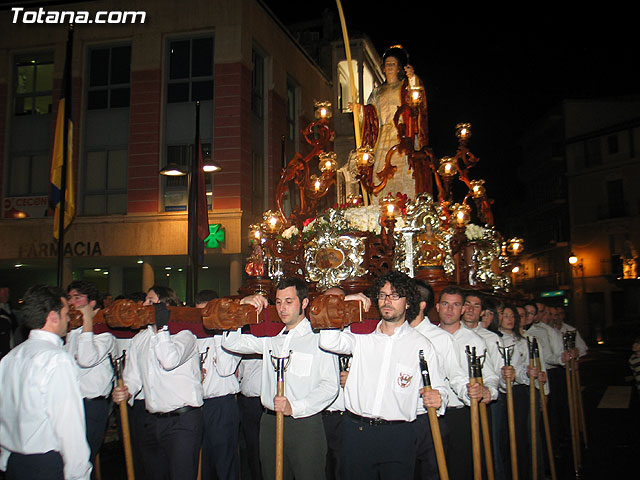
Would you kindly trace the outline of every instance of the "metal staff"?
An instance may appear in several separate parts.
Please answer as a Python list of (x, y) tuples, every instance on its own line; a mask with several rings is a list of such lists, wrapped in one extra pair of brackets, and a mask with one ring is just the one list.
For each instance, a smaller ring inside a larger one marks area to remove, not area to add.
[[(275, 471), (275, 480), (283, 480), (284, 439), (284, 414), (281, 412), (276, 412), (276, 428)], [(288, 356), (284, 357), (277, 357), (273, 355), (271, 350), (270, 355), (272, 364), (276, 373), (277, 385), (277, 396), (284, 396), (284, 373), (288, 367), (291, 357), (291, 350)]]
[[(122, 400), (119, 404), (122, 433), (125, 458), (125, 462), (128, 480), (134, 480), (135, 477), (134, 472), (133, 459), (129, 421), (128, 417), (127, 402), (126, 400)], [(126, 351), (123, 350), (122, 355), (114, 359), (111, 353), (109, 355), (109, 359), (113, 369), (117, 382), (117, 387), (123, 387), (124, 385), (122, 374), (124, 368), (126, 357)]]
[[(573, 389), (573, 385), (571, 368), (572, 362), (568, 360), (565, 366), (565, 373), (567, 389), (567, 393), (569, 413), (571, 436), (573, 455), (573, 461), (575, 474), (578, 476), (580, 459), (579, 458), (579, 453), (578, 436), (576, 432), (575, 397)], [(571, 350), (569, 337), (566, 332), (563, 336), (564, 351), (568, 352)]]
[[(530, 378), (530, 420), (531, 442), (532, 475), (532, 480), (537, 480), (538, 474), (537, 434), (537, 427), (536, 392), (535, 379)], [(532, 342), (531, 339), (527, 337), (527, 341), (529, 354), (529, 368), (536, 368), (535, 351), (534, 345), (537, 345), (535, 337)], [(542, 385), (539, 386), (542, 390)]]
[[(546, 396), (544, 392), (544, 387), (542, 382), (539, 382), (539, 386), (540, 404), (545, 432), (545, 438), (547, 446), (547, 452), (549, 460), (550, 469), (552, 480), (556, 480), (556, 472), (552, 444), (548, 414), (546, 400)], [(542, 371), (541, 361), (539, 353), (538, 343), (535, 337), (533, 341), (534, 356), (538, 372)]]
[[(517, 448), (515, 426), (513, 396), (512, 379), (506, 379), (507, 407), (509, 430), (510, 448), (511, 460), (512, 480), (518, 480)], [(511, 345), (506, 347), (500, 346), (500, 342), (496, 342), (499, 350), (504, 362), (505, 366), (511, 366), (511, 361), (515, 345)]]
[[(427, 407), (427, 410), (430, 424), (436, 457), (441, 480), (449, 480), (448, 471), (443, 444), (437, 416), (436, 409), (432, 407)], [(427, 363), (425, 359), (423, 350), (419, 350), (419, 359), (423, 384), (425, 390), (432, 390), (430, 376)]]

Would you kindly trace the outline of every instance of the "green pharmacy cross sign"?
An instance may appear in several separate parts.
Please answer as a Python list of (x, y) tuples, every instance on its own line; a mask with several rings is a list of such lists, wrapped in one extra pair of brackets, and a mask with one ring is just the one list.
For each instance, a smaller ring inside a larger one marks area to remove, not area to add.
[(219, 224), (209, 224), (209, 235), (205, 238), (204, 243), (207, 248), (219, 248), (225, 241), (225, 232), (223, 227)]

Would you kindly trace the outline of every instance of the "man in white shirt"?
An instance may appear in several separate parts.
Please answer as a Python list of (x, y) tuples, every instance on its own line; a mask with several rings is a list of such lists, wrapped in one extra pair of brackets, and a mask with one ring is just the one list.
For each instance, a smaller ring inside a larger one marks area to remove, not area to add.
[(114, 336), (107, 332), (97, 335), (93, 334), (93, 320), (97, 312), (99, 297), (99, 293), (94, 283), (78, 280), (70, 283), (67, 288), (67, 296), (69, 304), (82, 313), (83, 324), (67, 333), (64, 349), (76, 360), (79, 371), (78, 375), (85, 411), (87, 438), (91, 451), (91, 463), (95, 464), (95, 459), (102, 445), (107, 425), (110, 406), (109, 396), (111, 392), (114, 373), (108, 354), (116, 358), (116, 344)]
[[(241, 359), (239, 355), (232, 354), (222, 348), (222, 335), (218, 334), (210, 337), (201, 338), (197, 340), (201, 361), (204, 395), (203, 413), (204, 425), (202, 451), (202, 478), (239, 479), (238, 443), (240, 424), (240, 412), (235, 396), (240, 390), (238, 379), (235, 374)], [(208, 301), (218, 297), (217, 293), (205, 290), (197, 293), (195, 297), (195, 307), (204, 308)]]
[[(276, 291), (276, 310), (285, 328), (275, 337), (257, 337), (237, 331), (226, 332), (223, 338), (223, 348), (241, 354), (263, 354), (261, 400), (266, 412), (262, 416), (260, 428), (260, 454), (264, 478), (275, 478), (275, 429), (276, 411), (284, 414), (284, 471), (299, 480), (324, 479), (325, 473), (326, 442), (321, 415), (322, 410), (332, 403), (338, 394), (337, 357), (318, 348), (319, 335), (313, 332), (311, 325), (304, 312), (309, 302), (307, 284), (299, 278), (285, 278), (279, 282)], [(277, 395), (276, 375), (272, 362), (274, 357), (287, 358), (284, 376), (284, 395)], [(252, 304), (259, 312), (269, 304), (263, 295), (256, 295), (243, 298), (240, 303)]]
[(87, 443), (82, 398), (77, 379), (77, 372), (73, 358), (63, 348), (62, 338), (66, 334), (69, 317), (65, 292), (61, 289), (44, 285), (35, 285), (25, 293), (22, 309), (22, 320), (26, 327), (31, 329), (28, 339), (5, 356), (0, 363), (0, 459), (0, 470), (6, 471), (6, 480), (52, 479), (67, 480), (78, 479), (89, 480), (91, 471), (90, 451)]
[[(164, 303), (154, 303), (156, 323), (142, 330), (133, 338), (126, 360), (123, 374), (124, 386), (114, 388), (112, 398), (117, 404), (126, 399), (133, 406), (133, 400), (141, 390), (144, 394), (145, 407), (148, 414), (144, 416), (144, 427), (136, 441), (142, 456), (146, 474), (154, 479), (192, 480), (197, 478), (203, 423), (202, 409), (203, 401), (203, 390), (200, 368), (200, 359), (195, 335), (187, 329), (171, 335), (168, 328), (169, 312)], [(154, 286), (148, 293), (145, 304), (164, 298), (171, 298), (174, 294), (173, 290)]]
[[(458, 286), (447, 286), (441, 291), (439, 301), (436, 306), (440, 320), (440, 327), (453, 335), (455, 350), (461, 366), (467, 366), (468, 372), (467, 346), (471, 349), (475, 348), (477, 356), (486, 355), (487, 347), (485, 340), (470, 329), (462, 327), (461, 319), (465, 309), (464, 304), (464, 293)], [(454, 407), (448, 407), (447, 414), (447, 422), (450, 434), (448, 462), (451, 478), (462, 479), (472, 479), (473, 469), (470, 419), (470, 410), (466, 404)], [(478, 383), (467, 385), (468, 396), (481, 402), (488, 404), (498, 398), (499, 377), (490, 363), (485, 362), (482, 371), (483, 387)]]
[[(432, 308), (434, 301), (434, 295), (432, 287), (425, 281), (419, 279), (415, 281), (420, 297), (420, 311), (414, 320), (410, 322), (411, 326), (430, 340), (434, 346), (439, 359), (442, 365), (442, 370), (445, 377), (445, 387), (447, 391), (447, 408), (469, 404), (469, 398), (467, 392), (468, 375), (456, 356), (452, 335), (448, 332), (432, 323), (426, 314)], [(418, 438), (415, 478), (426, 479), (438, 478), (439, 472), (436, 460), (430, 425), (426, 412), (423, 406), (419, 404), (417, 419), (414, 424)], [(446, 454), (449, 432), (445, 414), (438, 417), (441, 435)]]
[[(413, 478), (416, 454), (416, 437), (412, 422), (416, 419), (418, 398), (422, 396), (423, 405), (443, 411), (446, 398), (444, 379), (434, 347), (428, 339), (409, 326), (408, 321), (418, 314), (420, 298), (412, 278), (393, 270), (378, 278), (372, 288), (382, 319), (371, 334), (354, 334), (348, 331), (324, 330), (320, 332), (320, 347), (335, 353), (353, 356), (344, 391), (345, 409), (342, 430), (342, 452), (340, 460), (342, 479), (379, 478), (384, 479)], [(419, 356), (421, 350), (428, 364), (433, 390), (423, 390)]]

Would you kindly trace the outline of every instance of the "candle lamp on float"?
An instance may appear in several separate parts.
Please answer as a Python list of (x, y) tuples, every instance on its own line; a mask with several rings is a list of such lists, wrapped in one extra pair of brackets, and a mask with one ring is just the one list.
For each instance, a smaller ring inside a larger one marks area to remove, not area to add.
[(382, 228), (381, 235), (384, 244), (388, 253), (392, 256), (394, 248), (394, 232), (396, 221), (396, 217), (401, 214), (397, 197), (394, 197), (390, 194), (389, 194), (383, 198), (380, 203), (380, 214), (379, 221)]

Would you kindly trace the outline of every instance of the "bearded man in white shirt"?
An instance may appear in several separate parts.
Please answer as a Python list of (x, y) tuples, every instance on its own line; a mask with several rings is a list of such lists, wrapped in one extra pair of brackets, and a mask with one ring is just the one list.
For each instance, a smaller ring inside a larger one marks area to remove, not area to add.
[[(276, 310), (284, 326), (281, 332), (273, 337), (259, 337), (235, 331), (225, 333), (222, 345), (227, 350), (241, 354), (263, 354), (262, 368), (261, 401), (265, 408), (260, 425), (260, 455), (263, 477), (268, 480), (275, 477), (275, 428), (276, 412), (284, 413), (284, 469), (286, 478), (293, 476), (298, 480), (325, 480), (325, 461), (327, 448), (321, 412), (336, 399), (339, 386), (337, 356), (321, 350), (318, 345), (319, 335), (313, 332), (311, 325), (304, 312), (309, 302), (307, 284), (302, 280), (294, 277), (281, 279), (276, 290)], [(285, 374), (284, 395), (277, 395), (276, 375), (271, 357), (288, 358)], [(240, 303), (253, 305), (259, 312), (269, 304), (262, 294), (243, 298)]]
[(22, 323), (30, 329), (29, 338), (4, 357), (0, 363), (0, 457), (0, 470), (6, 471), (6, 480), (50, 479), (54, 480), (89, 479), (91, 471), (89, 459), (90, 452), (86, 437), (84, 412), (74, 359), (63, 348), (62, 337), (66, 336), (69, 319), (65, 292), (61, 289), (44, 285), (35, 285), (25, 293), (22, 309)]
[[(344, 390), (345, 413), (342, 425), (342, 448), (340, 467), (341, 479), (379, 478), (384, 479), (413, 478), (416, 455), (416, 435), (412, 422), (416, 419), (418, 402), (443, 411), (446, 394), (443, 376), (435, 349), (428, 339), (409, 326), (409, 322), (418, 314), (420, 299), (413, 279), (399, 272), (392, 271), (378, 278), (372, 289), (372, 297), (376, 298), (381, 317), (375, 331), (369, 334), (355, 334), (347, 331), (323, 330), (320, 334), (322, 348), (335, 353), (352, 356), (351, 366)], [(423, 389), (419, 357), (421, 350), (429, 366), (432, 390)]]

